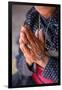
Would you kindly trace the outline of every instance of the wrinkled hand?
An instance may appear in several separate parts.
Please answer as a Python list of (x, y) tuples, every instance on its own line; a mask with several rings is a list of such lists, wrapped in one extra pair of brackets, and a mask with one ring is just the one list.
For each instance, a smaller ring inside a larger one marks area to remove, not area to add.
[(20, 32), (20, 39), (19, 37), (20, 48), (22, 51), (26, 59), (26, 62), (30, 65), (34, 62), (35, 63), (39, 63), (40, 60), (42, 62), (40, 63), (43, 67), (44, 63), (45, 52), (45, 48), (44, 37), (42, 31), (39, 31), (38, 33), (38, 29), (35, 33), (35, 36), (34, 33), (33, 34), (29, 27), (25, 26), (22, 26)]

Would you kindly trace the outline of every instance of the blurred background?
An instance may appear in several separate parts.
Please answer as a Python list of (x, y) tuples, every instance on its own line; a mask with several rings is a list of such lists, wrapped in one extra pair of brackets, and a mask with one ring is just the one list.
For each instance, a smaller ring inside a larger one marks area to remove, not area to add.
[[(12, 5), (12, 74), (15, 74), (17, 71), (16, 62), (16, 58), (15, 57), (20, 53), (18, 51), (19, 47), (17, 43), (17, 42), (19, 35), (21, 24), (22, 26), (24, 22), (26, 17), (26, 14), (28, 11), (32, 6), (28, 5), (19, 5), (15, 4), (17, 5)], [(28, 75), (30, 75), (30, 73), (28, 70), (26, 74), (26, 68), (27, 68), (24, 62), (23, 63), (24, 63), (22, 67), (22, 63), (21, 63), (21, 67), (23, 72), (21, 73)], [(24, 69), (23, 70), (23, 68), (24, 68)]]

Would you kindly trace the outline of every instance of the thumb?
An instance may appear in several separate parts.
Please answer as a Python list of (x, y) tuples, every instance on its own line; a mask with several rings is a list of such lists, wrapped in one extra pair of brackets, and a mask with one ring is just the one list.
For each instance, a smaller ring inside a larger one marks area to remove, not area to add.
[(42, 29), (40, 29), (39, 34), (39, 40), (43, 41), (41, 42), (44, 43), (45, 43), (45, 37), (43, 32)]
[(35, 33), (36, 38), (39, 38), (39, 33), (38, 28)]

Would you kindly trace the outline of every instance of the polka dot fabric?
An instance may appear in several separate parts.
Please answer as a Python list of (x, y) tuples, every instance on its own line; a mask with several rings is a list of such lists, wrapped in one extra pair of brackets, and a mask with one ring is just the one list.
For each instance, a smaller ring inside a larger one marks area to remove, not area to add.
[(48, 63), (45, 68), (43, 72), (42, 73), (43, 76), (48, 79), (55, 80), (53, 81), (58, 82), (59, 80), (58, 70), (59, 71), (58, 67), (59, 69), (58, 64), (58, 59), (57, 58), (49, 57), (49, 59)]
[[(40, 19), (40, 28), (42, 28), (44, 33), (45, 33), (45, 37), (46, 35), (47, 33), (46, 42), (46, 46), (48, 49), (49, 50), (54, 50), (58, 51), (58, 45), (59, 47), (58, 42), (59, 27), (59, 21), (58, 10), (55, 16), (48, 17), (48, 19), (47, 19), (43, 16), (41, 14)], [(56, 82), (58, 82), (58, 70), (59, 72), (58, 67), (58, 62), (57, 64), (58, 60), (58, 59), (51, 57), (50, 57), (47, 65), (46, 66), (46, 67), (43, 72), (42, 75), (46, 78), (54, 80)], [(33, 32), (35, 32), (39, 27), (39, 15), (40, 15), (33, 6), (28, 12), (26, 16), (26, 21), (25, 19), (24, 26), (25, 24), (29, 26), (30, 26)], [(47, 30), (47, 26), (50, 21), (50, 23), (48, 27), (48, 28)]]
[[(58, 36), (59, 32), (58, 34), (59, 30), (59, 24), (56, 16), (49, 17), (46, 21), (45, 17), (41, 16), (40, 17), (40, 28), (42, 28), (44, 33), (45, 33), (46, 38), (45, 36), (46, 40), (46, 48), (49, 50), (53, 50), (58, 51)], [(26, 24), (30, 26), (33, 32), (35, 32), (38, 28), (39, 30), (39, 16), (40, 14), (36, 11), (34, 7), (32, 7), (28, 12), (26, 16), (26, 20), (25, 20), (24, 24)], [(48, 26), (48, 30), (47, 27), (47, 25)], [(50, 24), (48, 23), (50, 22)], [(47, 33), (47, 37), (46, 35)], [(48, 25), (49, 24), (49, 27)]]

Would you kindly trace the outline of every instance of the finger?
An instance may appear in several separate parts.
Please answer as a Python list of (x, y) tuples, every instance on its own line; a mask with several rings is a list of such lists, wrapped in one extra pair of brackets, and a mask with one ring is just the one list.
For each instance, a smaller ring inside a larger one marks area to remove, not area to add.
[(25, 34), (26, 33), (20, 32), (20, 39), (26, 44), (28, 44), (28, 40)]
[(37, 37), (36, 41), (37, 40), (39, 46), (42, 48), (44, 47), (44, 39), (42, 29), (40, 31), (37, 29), (35, 33), (36, 38)]
[(20, 49), (21, 49), (23, 53), (27, 55), (28, 54), (30, 54), (30, 49), (22, 42), (20, 45)]
[(34, 36), (31, 30), (25, 26), (24, 28), (23, 26), (21, 30), (26, 34), (28, 40), (33, 47), (35, 44)]
[(39, 32), (39, 40), (42, 41), (43, 44), (45, 41), (44, 34), (42, 30), (42, 28)]

